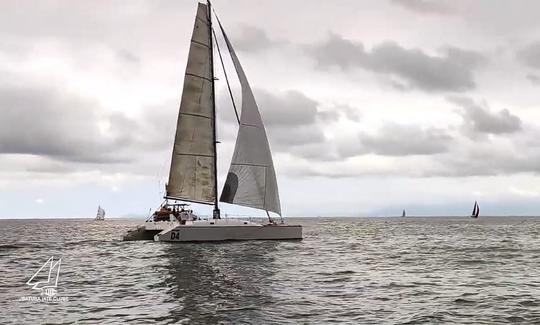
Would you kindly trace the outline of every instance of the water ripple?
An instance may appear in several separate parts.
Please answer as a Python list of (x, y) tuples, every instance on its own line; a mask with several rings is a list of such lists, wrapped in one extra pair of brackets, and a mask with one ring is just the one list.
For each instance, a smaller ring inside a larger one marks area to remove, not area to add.
[[(220, 324), (332, 324), (426, 324), (443, 323), (466, 324), (540, 323), (540, 218), (488, 218), (477, 220), (461, 218), (432, 218), (342, 219), (309, 218), (296, 220), (304, 225), (305, 240), (301, 242), (237, 242), (217, 244), (176, 244), (145, 242), (121, 242), (120, 237), (125, 230), (137, 224), (134, 220), (109, 220), (103, 223), (84, 220), (0, 220), (0, 310), (0, 324), (30, 324), (37, 323), (64, 324), (116, 324), (123, 322), (134, 324), (180, 324), (197, 323)], [(21, 296), (36, 295), (25, 283), (50, 256), (62, 257), (62, 268), (57, 295), (70, 297), (68, 302), (36, 303), (17, 301)]]

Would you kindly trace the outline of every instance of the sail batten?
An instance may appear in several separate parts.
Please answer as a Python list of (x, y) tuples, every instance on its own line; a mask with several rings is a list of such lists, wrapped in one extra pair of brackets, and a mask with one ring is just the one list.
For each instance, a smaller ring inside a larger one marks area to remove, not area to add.
[(218, 19), (219, 25), (239, 79), (242, 92), (242, 105), (240, 117), (240, 123), (233, 155), (227, 178), (219, 201), (275, 212), (281, 216), (281, 210), (276, 177), (271, 153), (265, 129), (252, 91), (240, 62), (221, 24)]
[(184, 83), (177, 124), (176, 133), (173, 149), (169, 179), (166, 190), (166, 197), (189, 201), (204, 203), (213, 203), (215, 199), (215, 143), (214, 136), (215, 118), (213, 100), (213, 79), (209, 16), (207, 5), (199, 3), (189, 50), (187, 65), (184, 78)]

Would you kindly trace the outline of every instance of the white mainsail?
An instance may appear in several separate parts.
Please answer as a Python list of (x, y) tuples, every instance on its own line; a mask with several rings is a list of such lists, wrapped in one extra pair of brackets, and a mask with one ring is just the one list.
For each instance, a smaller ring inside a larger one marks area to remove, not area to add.
[(180, 106), (170, 171), (166, 192), (166, 198), (178, 199), (202, 203), (213, 203), (215, 199), (215, 142), (214, 138), (215, 116), (213, 101), (213, 88), (212, 53), (209, 24), (209, 14), (207, 5), (199, 3), (190, 46), (181, 102)]
[(277, 182), (271, 153), (265, 129), (252, 91), (242, 67), (234, 50), (223, 28), (219, 23), (241, 85), (242, 93), (242, 107), (239, 128), (234, 152), (227, 178), (219, 201), (275, 212), (281, 216), (281, 210)]

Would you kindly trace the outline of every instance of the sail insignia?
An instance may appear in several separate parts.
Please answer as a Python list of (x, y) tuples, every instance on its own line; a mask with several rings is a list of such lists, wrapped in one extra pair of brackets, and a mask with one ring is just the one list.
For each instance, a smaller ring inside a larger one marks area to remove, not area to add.
[(249, 83), (233, 47), (218, 18), (218, 22), (235, 68), (240, 82), (242, 94), (242, 103), (239, 130), (231, 163), (221, 196), (220, 201), (274, 212), (281, 215), (281, 209), (276, 176), (269, 144), (266, 133), (259, 110)]

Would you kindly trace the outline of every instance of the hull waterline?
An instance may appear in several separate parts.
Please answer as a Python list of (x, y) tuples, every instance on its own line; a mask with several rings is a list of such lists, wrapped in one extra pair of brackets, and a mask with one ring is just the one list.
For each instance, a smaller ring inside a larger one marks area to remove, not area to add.
[(217, 225), (191, 226), (181, 225), (166, 231), (161, 232), (154, 237), (154, 241), (179, 242), (188, 242), (233, 241), (262, 240), (302, 240), (302, 226), (298, 225), (250, 225)]
[(148, 222), (130, 231), (123, 238), (124, 241), (148, 240), (172, 242), (205, 242), (228, 241), (265, 240), (300, 240), (303, 238), (301, 225), (291, 225), (270, 223), (268, 224), (261, 224), (249, 221), (237, 220), (201, 220), (182, 224), (175, 222)]

